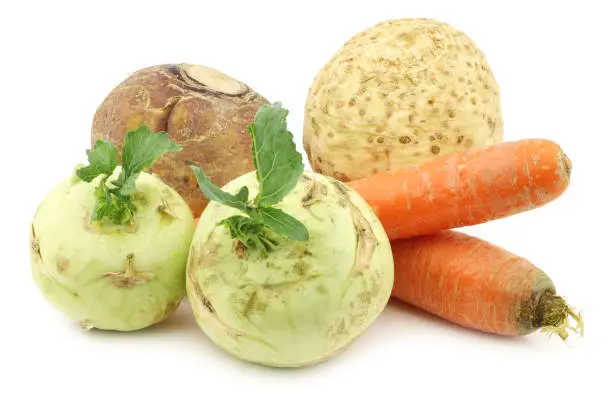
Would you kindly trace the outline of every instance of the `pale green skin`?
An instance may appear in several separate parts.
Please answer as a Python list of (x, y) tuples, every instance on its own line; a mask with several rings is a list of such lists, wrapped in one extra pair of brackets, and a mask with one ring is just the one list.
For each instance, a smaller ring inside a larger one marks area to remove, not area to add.
[[(394, 278), (394, 266), (389, 240), (374, 212), (359, 195), (340, 182), (319, 174), (306, 172), (294, 190), (277, 206), (305, 224), (310, 234), (309, 242), (285, 241), (266, 258), (251, 250), (246, 251), (247, 259), (242, 259), (235, 250), (235, 244), (226, 227), (215, 225), (222, 219), (241, 212), (212, 201), (204, 210), (193, 238), (187, 269), (187, 295), (199, 326), (222, 349), (244, 360), (271, 366), (297, 367), (325, 361), (346, 347), (364, 332), (381, 313), (389, 300)], [(230, 182), (222, 189), (235, 193), (242, 185), (247, 185), (252, 199), (258, 191), (256, 177), (253, 171)], [(319, 201), (304, 206), (303, 201), (313, 184), (306, 179), (318, 182), (314, 195)], [(367, 232), (358, 245), (358, 231), (354, 223), (354, 217)], [(328, 190), (324, 197), (320, 193), (322, 189)], [(361, 255), (356, 261), (357, 247)]]
[[(132, 230), (106, 222), (101, 226), (90, 224), (90, 215), (94, 207), (94, 188), (98, 180), (88, 184), (75, 176), (62, 182), (47, 195), (36, 211), (31, 228), (31, 262), (33, 277), (43, 296), (54, 306), (70, 318), (88, 328), (122, 331), (138, 330), (159, 323), (171, 315), (185, 296), (185, 267), (195, 226), (192, 213), (182, 198), (155, 175), (140, 173), (137, 183), (135, 224)], [(136, 279), (125, 279), (128, 254), (133, 254), (133, 271)], [(158, 210), (163, 197), (172, 215)]]

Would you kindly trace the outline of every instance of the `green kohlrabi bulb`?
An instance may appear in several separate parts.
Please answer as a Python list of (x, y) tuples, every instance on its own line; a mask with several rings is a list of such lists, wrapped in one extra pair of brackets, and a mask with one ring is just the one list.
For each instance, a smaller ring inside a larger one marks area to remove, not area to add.
[[(195, 227), (192, 213), (182, 198), (156, 176), (144, 172), (137, 175), (135, 184), (137, 191), (130, 195), (134, 211), (133, 219), (125, 224), (117, 224), (107, 219), (91, 221), (96, 207), (96, 191), (100, 177), (88, 183), (75, 176), (62, 182), (48, 194), (38, 208), (31, 225), (31, 263), (34, 280), (45, 298), (65, 315), (89, 328), (123, 331), (138, 330), (160, 322), (172, 314), (185, 296), (185, 269), (190, 243)], [(113, 176), (119, 174), (119, 166)]]
[[(389, 239), (371, 207), (358, 194), (339, 181), (314, 172), (306, 172), (300, 175), (296, 186), (276, 207), (294, 217), (308, 229), (308, 240), (290, 240), (280, 236), (275, 236), (276, 246), (267, 252), (247, 247), (231, 236), (231, 230), (218, 222), (240, 214), (240, 210), (212, 201), (203, 212), (193, 238), (187, 269), (187, 294), (200, 328), (222, 349), (244, 360), (272, 366), (302, 366), (324, 361), (347, 347), (369, 327), (384, 309), (389, 299), (394, 279), (393, 259)], [(260, 186), (254, 171), (235, 179), (222, 189), (236, 195), (243, 186), (247, 186), (251, 200), (257, 196)]]

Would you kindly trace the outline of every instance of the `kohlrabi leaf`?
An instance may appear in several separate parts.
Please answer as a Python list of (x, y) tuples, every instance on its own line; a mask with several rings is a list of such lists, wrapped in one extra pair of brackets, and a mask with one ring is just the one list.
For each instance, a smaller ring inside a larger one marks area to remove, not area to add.
[(263, 217), (264, 224), (277, 234), (296, 241), (307, 241), (309, 238), (309, 233), (306, 227), (299, 221), (290, 215), (280, 209), (269, 207), (264, 207), (259, 209)]
[(261, 207), (275, 204), (281, 201), (296, 185), (304, 169), (301, 155), (296, 149), (292, 134), (287, 129), (286, 117), (289, 111), (283, 108), (280, 103), (262, 105), (256, 114), (253, 123), (247, 127), (252, 136), (252, 146), (253, 158), (259, 185), (259, 193), (256, 199), (257, 205)]
[(243, 239), (246, 238), (246, 234), (245, 227), (252, 223), (252, 220), (248, 217), (238, 215), (234, 215), (223, 220), (219, 222), (219, 225), (223, 225), (227, 226), (233, 239), (239, 238)]
[(181, 147), (169, 139), (166, 132), (153, 133), (145, 124), (135, 130), (127, 132), (124, 142), (122, 154), (122, 168), (118, 178), (108, 181), (118, 164), (118, 149), (111, 143), (105, 140), (97, 140), (93, 149), (87, 151), (89, 165), (78, 169), (76, 173), (78, 177), (85, 181), (90, 182), (103, 173), (105, 176), (96, 187), (94, 194), (96, 199), (91, 219), (95, 221), (100, 221), (104, 218), (108, 218), (114, 223), (120, 225), (129, 224), (132, 220), (136, 210), (131, 195), (137, 191), (136, 184), (139, 173), (152, 167), (156, 160), (165, 153), (181, 151)]
[(120, 188), (119, 193), (124, 196), (127, 196), (136, 192), (137, 190), (135, 182), (138, 179), (139, 173), (134, 173), (124, 181), (123, 180), (122, 184), (118, 182), (114, 184), (116, 185)]
[(263, 253), (267, 253), (279, 243), (266, 233), (266, 226), (263, 224), (255, 222), (252, 218), (237, 215), (221, 220), (219, 224), (227, 226), (230, 232), (231, 237), (241, 242), (245, 247), (253, 249), (260, 249)]
[(95, 200), (94, 209), (91, 217), (92, 221), (97, 221), (102, 219), (106, 216), (110, 216), (110, 210), (112, 202), (112, 196), (109, 189), (105, 185), (106, 177), (101, 180), (97, 186), (94, 191)]
[(152, 167), (156, 160), (165, 153), (182, 151), (182, 148), (174, 142), (170, 140), (167, 133), (162, 131), (157, 133), (152, 132), (146, 125), (142, 125), (135, 130), (128, 131), (125, 137), (122, 152), (122, 173), (121, 178), (125, 181), (129, 179), (135, 174), (148, 169)]
[(121, 195), (113, 195), (114, 204), (110, 209), (110, 219), (116, 224), (129, 224), (132, 218), (135, 213), (135, 209), (132, 202), (130, 197)]
[(91, 219), (93, 221), (100, 221), (107, 218), (116, 224), (127, 224), (131, 219), (135, 211), (135, 209), (129, 197), (117, 194), (115, 189), (110, 189), (106, 184), (106, 177), (101, 180), (94, 193), (96, 199), (93, 213)]
[(246, 216), (236, 215), (226, 218), (217, 224), (228, 227), (232, 238), (242, 243), (244, 247), (258, 249), (265, 253), (270, 251), (278, 245), (277, 236), (282, 236), (292, 240), (305, 241), (309, 239), (308, 230), (301, 222), (280, 209), (270, 207), (278, 203), (294, 189), (304, 169), (301, 155), (296, 149), (292, 135), (287, 129), (286, 118), (289, 112), (278, 103), (262, 105), (255, 116), (254, 121), (248, 128), (252, 136), (252, 151), (259, 191), (253, 202), (249, 202), (249, 191), (245, 185), (235, 194), (223, 191), (210, 180), (200, 168), (192, 166), (200, 188), (205, 196), (211, 200), (242, 211)]
[(190, 166), (194, 172), (199, 186), (205, 196), (209, 199), (246, 212), (248, 201), (248, 194), (249, 196), (248, 188), (244, 186), (234, 195), (222, 190), (214, 184), (212, 182), (200, 168), (196, 166)]
[(100, 139), (96, 141), (92, 149), (87, 150), (87, 155), (90, 165), (79, 168), (76, 172), (77, 176), (86, 182), (90, 182), (101, 174), (111, 175), (119, 163), (118, 160), (118, 149), (111, 143), (109, 141)]

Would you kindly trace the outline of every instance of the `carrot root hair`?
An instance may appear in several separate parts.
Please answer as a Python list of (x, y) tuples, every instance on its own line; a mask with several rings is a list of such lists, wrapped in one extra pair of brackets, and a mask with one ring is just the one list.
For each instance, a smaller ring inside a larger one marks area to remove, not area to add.
[[(541, 318), (541, 331), (552, 334), (556, 334), (564, 341), (568, 339), (569, 335), (568, 331), (572, 331), (576, 333), (580, 333), (580, 337), (584, 335), (584, 323), (581, 314), (569, 306), (565, 299), (559, 296), (550, 294), (542, 298), (538, 308)], [(571, 323), (572, 319), (574, 323)]]

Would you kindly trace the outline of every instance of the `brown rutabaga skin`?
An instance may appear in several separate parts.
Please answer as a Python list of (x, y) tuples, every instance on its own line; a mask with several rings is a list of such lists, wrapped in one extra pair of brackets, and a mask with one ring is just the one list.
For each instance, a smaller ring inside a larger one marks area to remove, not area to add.
[(211, 68), (189, 64), (168, 64), (145, 68), (135, 72), (113, 89), (98, 108), (94, 116), (91, 135), (92, 145), (97, 139), (106, 138), (121, 148), (125, 133), (143, 124), (148, 125), (154, 132), (167, 131), (170, 138), (182, 146), (182, 151), (161, 157), (151, 170), (172, 187), (185, 199), (196, 217), (200, 215), (208, 201), (198, 188), (196, 179), (189, 165), (195, 165), (203, 169), (215, 185), (223, 185), (236, 177), (254, 170), (251, 149), (251, 138), (247, 128), (260, 106), (269, 101), (243, 83)]

